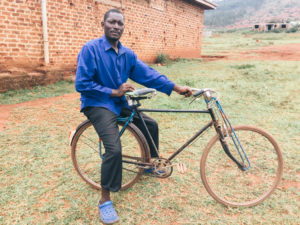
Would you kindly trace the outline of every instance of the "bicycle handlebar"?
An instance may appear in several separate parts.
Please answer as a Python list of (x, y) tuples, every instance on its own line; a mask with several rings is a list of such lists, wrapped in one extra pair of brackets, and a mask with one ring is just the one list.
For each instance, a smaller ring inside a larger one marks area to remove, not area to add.
[[(140, 89), (137, 89), (133, 91), (125, 93), (125, 96), (132, 99), (149, 99), (156, 95), (156, 90), (151, 88), (144, 88)], [(192, 95), (194, 98), (190, 104), (195, 100), (203, 95), (205, 99), (205, 100), (210, 101), (212, 97), (212, 94), (215, 93), (217, 94), (217, 100), (219, 96), (219, 94), (214, 89), (208, 88), (201, 89), (195, 88), (191, 88), (194, 93)]]
[(217, 98), (218, 100), (219, 96), (218, 92), (211, 88), (206, 88), (202, 89), (192, 88), (192, 91), (195, 91), (194, 95), (193, 93), (194, 100), (197, 98), (201, 97), (203, 95), (205, 99), (205, 100), (210, 101), (212, 97), (212, 94), (215, 93), (217, 94)]

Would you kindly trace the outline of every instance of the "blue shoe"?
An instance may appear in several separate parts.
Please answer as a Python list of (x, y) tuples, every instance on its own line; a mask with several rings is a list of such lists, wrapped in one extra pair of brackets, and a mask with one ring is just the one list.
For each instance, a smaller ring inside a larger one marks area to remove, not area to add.
[(165, 172), (160, 170), (156, 172), (154, 172), (154, 168), (150, 168), (148, 169), (144, 169), (144, 173), (149, 174), (160, 175), (164, 175), (165, 173)]
[(112, 201), (107, 201), (100, 205), (100, 200), (98, 204), (101, 219), (104, 224), (112, 224), (118, 221), (119, 219), (119, 218), (113, 206), (113, 205)]
[(153, 171), (153, 168), (147, 168), (149, 169), (144, 169), (144, 173), (148, 174), (151, 173), (152, 175)]

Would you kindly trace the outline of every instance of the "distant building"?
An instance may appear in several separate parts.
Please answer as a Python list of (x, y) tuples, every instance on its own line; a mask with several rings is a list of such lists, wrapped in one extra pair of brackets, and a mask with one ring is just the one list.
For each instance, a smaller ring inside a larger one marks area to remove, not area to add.
[(289, 29), (290, 25), (289, 23), (259, 23), (261, 24), (256, 24), (253, 26), (253, 30), (258, 31), (264, 31), (281, 30), (285, 30)]

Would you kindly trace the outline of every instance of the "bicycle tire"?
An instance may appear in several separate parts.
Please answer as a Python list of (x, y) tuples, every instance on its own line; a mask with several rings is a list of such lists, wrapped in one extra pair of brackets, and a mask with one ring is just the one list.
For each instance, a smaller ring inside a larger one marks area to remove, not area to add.
[[(73, 165), (78, 174), (87, 184), (96, 189), (101, 190), (100, 179), (101, 181), (101, 164), (102, 160), (99, 154), (99, 138), (94, 128), (89, 120), (85, 120), (81, 125), (79, 125), (74, 135), (71, 145), (71, 153)], [(122, 154), (122, 159), (125, 158), (140, 162), (149, 162), (150, 156), (149, 146), (144, 136), (138, 128), (133, 123), (129, 123), (124, 131), (123, 135), (121, 136)], [(122, 162), (122, 183), (121, 190), (124, 190), (134, 185), (143, 174), (143, 169), (139, 168), (135, 165)], [(123, 127), (124, 122), (118, 122), (119, 127)], [(102, 145), (102, 151), (104, 151), (103, 144)]]
[[(283, 169), (283, 159), (281, 151), (276, 141), (272, 136), (262, 129), (251, 126), (243, 125), (239, 125), (233, 127), (250, 161), (251, 167), (246, 171), (241, 171), (238, 167), (225, 153), (219, 141), (219, 135), (214, 136), (207, 145), (202, 156), (200, 166), (201, 179), (208, 193), (218, 202), (227, 206), (235, 207), (242, 206), (254, 206), (262, 202), (272, 194), (278, 185), (282, 177)], [(226, 140), (230, 150), (234, 146), (230, 138)], [(235, 158), (239, 157), (237, 152)]]

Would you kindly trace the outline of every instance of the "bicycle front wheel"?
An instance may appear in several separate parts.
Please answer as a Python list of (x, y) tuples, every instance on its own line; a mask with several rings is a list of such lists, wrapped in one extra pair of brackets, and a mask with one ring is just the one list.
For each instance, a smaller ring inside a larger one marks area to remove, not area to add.
[[(103, 145), (90, 121), (87, 120), (80, 125), (75, 134), (71, 146), (71, 152), (73, 165), (80, 176), (83, 180), (94, 188), (101, 190), (101, 168), (102, 160), (100, 154), (100, 148), (103, 156), (105, 152)], [(129, 123), (121, 136), (122, 154), (122, 159), (132, 163), (122, 163), (122, 185), (121, 190), (127, 189), (137, 182), (137, 181), (143, 173), (143, 169), (135, 163), (144, 163), (149, 161), (149, 147), (141, 131), (133, 124)], [(118, 122), (119, 130), (123, 127), (124, 123), (122, 122)]]
[[(259, 128), (243, 125), (233, 127), (233, 128), (250, 162), (250, 168), (245, 171), (240, 170), (236, 164), (226, 155), (220, 142), (218, 135), (211, 139), (204, 151), (201, 160), (200, 168), (202, 181), (209, 194), (217, 201), (225, 205), (234, 207), (241, 206), (253, 206), (258, 204), (271, 195), (278, 185), (282, 176), (283, 168), (283, 158), (279, 146), (272, 136)], [(234, 143), (230, 137), (232, 132), (226, 140), (229, 150), (236, 159), (240, 159)]]

